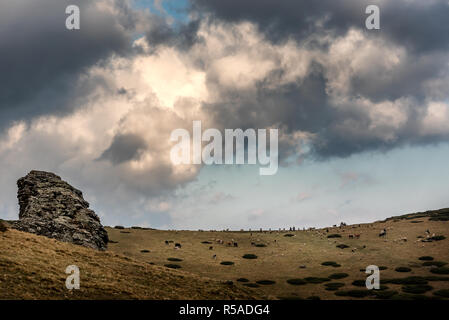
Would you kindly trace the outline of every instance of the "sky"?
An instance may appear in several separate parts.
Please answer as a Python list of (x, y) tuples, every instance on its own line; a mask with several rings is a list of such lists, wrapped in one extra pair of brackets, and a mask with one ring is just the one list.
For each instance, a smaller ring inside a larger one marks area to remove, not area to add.
[[(34, 169), (54, 172), (80, 190), (105, 225), (143, 226), (165, 229), (238, 229), (324, 227), (342, 222), (351, 223), (371, 222), (395, 215), (448, 207), (449, 173), (449, 17), (448, 0), (376, 0), (324, 0), (320, 1), (222, 0), (17, 0), (0, 4), (0, 219), (18, 219), (16, 180)], [(204, 129), (279, 129), (279, 167), (276, 175), (260, 176), (259, 165), (234, 165), (174, 164), (170, 157), (172, 130), (182, 128), (192, 132), (192, 122), (200, 120)], [(380, 7), (380, 29), (367, 30), (365, 8), (372, 3)], [(68, 30), (65, 26), (67, 5), (77, 5), (80, 9), (80, 30)]]

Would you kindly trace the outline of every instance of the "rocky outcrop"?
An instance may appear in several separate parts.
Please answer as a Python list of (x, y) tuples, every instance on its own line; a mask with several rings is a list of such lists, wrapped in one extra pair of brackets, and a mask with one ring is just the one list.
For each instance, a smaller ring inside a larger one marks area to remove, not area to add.
[(14, 222), (12, 226), (16, 229), (56, 239), (61, 241), (68, 242), (96, 249), (102, 250), (106, 249), (108, 240), (107, 232), (101, 224), (99, 218), (94, 211), (89, 209), (89, 203), (83, 199), (83, 196), (81, 191), (73, 187), (53, 173), (41, 171), (31, 171), (28, 175), (18, 180), (18, 199), (20, 208), (19, 217), (19, 221)]

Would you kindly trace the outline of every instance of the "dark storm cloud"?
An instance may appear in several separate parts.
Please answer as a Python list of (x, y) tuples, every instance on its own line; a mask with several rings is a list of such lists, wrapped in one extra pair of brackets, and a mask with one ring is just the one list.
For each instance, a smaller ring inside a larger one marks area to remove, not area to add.
[(166, 20), (162, 17), (154, 15), (152, 18), (152, 25), (146, 33), (146, 38), (151, 47), (155, 48), (160, 45), (174, 46), (182, 50), (188, 49), (199, 40), (197, 34), (200, 23), (199, 19), (187, 23), (173, 26), (168, 24)]
[[(273, 42), (281, 41), (292, 37), (300, 40), (320, 30), (332, 30), (336, 36), (343, 34), (351, 27), (365, 28), (365, 10), (368, 5), (379, 5), (381, 14), (381, 27), (380, 36), (390, 38), (396, 42), (407, 46), (411, 49), (421, 51), (443, 49), (447, 49), (449, 45), (449, 7), (446, 0), (427, 1), (411, 1), (401, 0), (397, 1), (349, 0), (323, 0), (319, 1), (307, 0), (277, 0), (249, 0), (245, 1), (235, 0), (192, 0), (191, 10), (200, 14), (208, 13), (215, 19), (230, 22), (250, 21), (257, 24), (260, 30)], [(321, 27), (317, 28), (314, 24), (320, 22)]]
[(140, 136), (132, 134), (121, 134), (115, 136), (112, 143), (108, 149), (104, 151), (98, 160), (109, 160), (112, 164), (117, 165), (138, 158), (143, 150), (146, 148), (146, 144), (144, 140)]
[[(134, 28), (136, 21), (132, 14), (124, 9), (127, 5), (122, 1), (115, 1), (114, 5), (121, 10), (121, 14), (115, 15), (98, 9), (93, 0), (43, 0), (37, 1), (18, 0), (14, 1), (1, 1), (0, 9), (0, 129), (13, 120), (28, 119), (38, 115), (53, 113), (58, 114), (67, 112), (74, 107), (71, 102), (78, 77), (89, 67), (114, 53), (125, 54), (130, 48), (131, 39), (128, 30)], [(69, 4), (80, 6), (80, 30), (67, 30), (65, 26), (66, 15), (65, 10)], [(84, 84), (84, 89), (89, 90)]]

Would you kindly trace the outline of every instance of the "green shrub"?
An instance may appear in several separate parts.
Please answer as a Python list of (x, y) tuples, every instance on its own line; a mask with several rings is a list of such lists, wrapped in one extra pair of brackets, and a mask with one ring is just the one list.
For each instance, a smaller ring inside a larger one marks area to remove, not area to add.
[(124, 226), (118, 226), (120, 225), (113, 227), (116, 229), (124, 229)]
[(181, 266), (176, 264), (165, 264), (165, 268), (166, 267), (174, 269), (178, 269), (182, 267)]
[(341, 235), (339, 234), (331, 234), (326, 237), (328, 238), (341, 238)]
[(425, 279), (429, 281), (449, 281), (449, 277), (439, 276), (426, 276)]
[(340, 296), (348, 296), (350, 297), (361, 298), (369, 296), (372, 293), (368, 290), (346, 290), (344, 291), (337, 291), (336, 290), (335, 295)]
[(326, 282), (331, 280), (328, 278), (312, 277), (307, 277), (303, 279), (309, 283), (311, 283), (316, 284)]
[(246, 254), (242, 256), (242, 258), (247, 259), (257, 259), (257, 256), (254, 254)]
[(226, 266), (230, 265), (234, 265), (234, 262), (230, 261), (223, 261), (219, 264), (224, 265), (228, 265)]
[(236, 280), (239, 282), (248, 282), (250, 281), (246, 278), (240, 278)]
[(435, 291), (433, 294), (437, 296), (442, 297), (449, 298), (449, 289), (440, 289), (442, 290)]
[(386, 266), (379, 266), (379, 270), (386, 270), (389, 268)]
[(200, 243), (205, 244), (212, 244), (212, 242), (208, 241), (203, 241)]
[(440, 267), (436, 268), (433, 268), (429, 271), (435, 274), (449, 274), (449, 268), (447, 267)]
[(331, 283), (327, 283), (323, 286), (327, 287), (325, 289), (329, 291), (335, 291), (344, 286), (345, 285), (344, 283), (332, 282)]
[(341, 279), (345, 278), (349, 276), (347, 273), (336, 273), (332, 274), (328, 277), (331, 279)]
[(398, 272), (410, 272), (411, 270), (410, 268), (406, 267), (399, 267), (395, 268), (395, 271)]
[(427, 284), (428, 282), (426, 279), (426, 278), (418, 276), (412, 276), (404, 278), (385, 279), (382, 281), (380, 282), (387, 283), (395, 284), (410, 285), (414, 285)]
[(263, 244), (255, 244), (255, 247), (267, 247), (267, 245)]
[(422, 256), (418, 258), (419, 260), (426, 261), (430, 261), (434, 260), (434, 258), (430, 256)]
[(306, 281), (302, 279), (297, 278), (295, 279), (288, 279), (286, 282), (292, 285), (304, 285), (308, 283)]
[(439, 235), (431, 237), (430, 236), (429, 240), (436, 241), (438, 241), (446, 239), (446, 237), (442, 235)]
[(284, 237), (292, 237), (296, 235), (293, 234), (285, 234)]
[(169, 261), (174, 262), (180, 262), (184, 260), (177, 258), (173, 258), (171, 257), (166, 259)]
[(335, 247), (342, 249), (349, 248), (349, 246), (344, 244), (340, 244)]
[(421, 294), (431, 290), (433, 289), (433, 287), (428, 285), (420, 284), (418, 285), (407, 285), (402, 287), (402, 291), (409, 293), (417, 294)]
[(376, 290), (372, 290), (372, 294), (378, 299), (389, 299), (398, 294), (398, 292), (394, 290), (386, 290), (382, 291)]
[(151, 250), (144, 249), (139, 251), (142, 253), (149, 253), (150, 251)]
[(272, 285), (276, 283), (275, 281), (271, 280), (260, 280), (255, 282), (258, 284), (263, 285)]
[(354, 280), (352, 283), (353, 286), (364, 287), (366, 286), (366, 280)]
[(427, 261), (422, 264), (424, 266), (431, 266), (442, 267), (448, 264), (446, 262), (438, 261)]
[(321, 265), (326, 266), (328, 266), (339, 267), (340, 265), (334, 261), (326, 261), (322, 263), (321, 264)]

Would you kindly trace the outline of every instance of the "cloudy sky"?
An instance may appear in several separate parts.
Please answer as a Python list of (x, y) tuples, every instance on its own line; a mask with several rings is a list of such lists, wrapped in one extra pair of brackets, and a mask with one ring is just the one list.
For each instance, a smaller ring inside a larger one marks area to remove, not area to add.
[[(445, 0), (294, 0), (17, 0), (0, 2), (0, 218), (17, 219), (16, 180), (33, 169), (53, 171), (80, 189), (106, 225), (134, 225), (183, 229), (262, 228), (325, 226), (345, 221), (349, 223), (368, 222), (393, 215), (449, 206), (449, 2)], [(174, 165), (170, 160), (170, 132), (177, 128), (191, 129), (193, 120), (201, 120), (204, 128), (230, 129), (279, 128), (279, 167), (276, 176), (259, 176), (259, 166), (249, 165)], [(67, 30), (65, 9), (70, 3), (80, 7), (80, 30)], [(370, 3), (380, 7), (380, 30), (367, 30), (365, 9)]]

